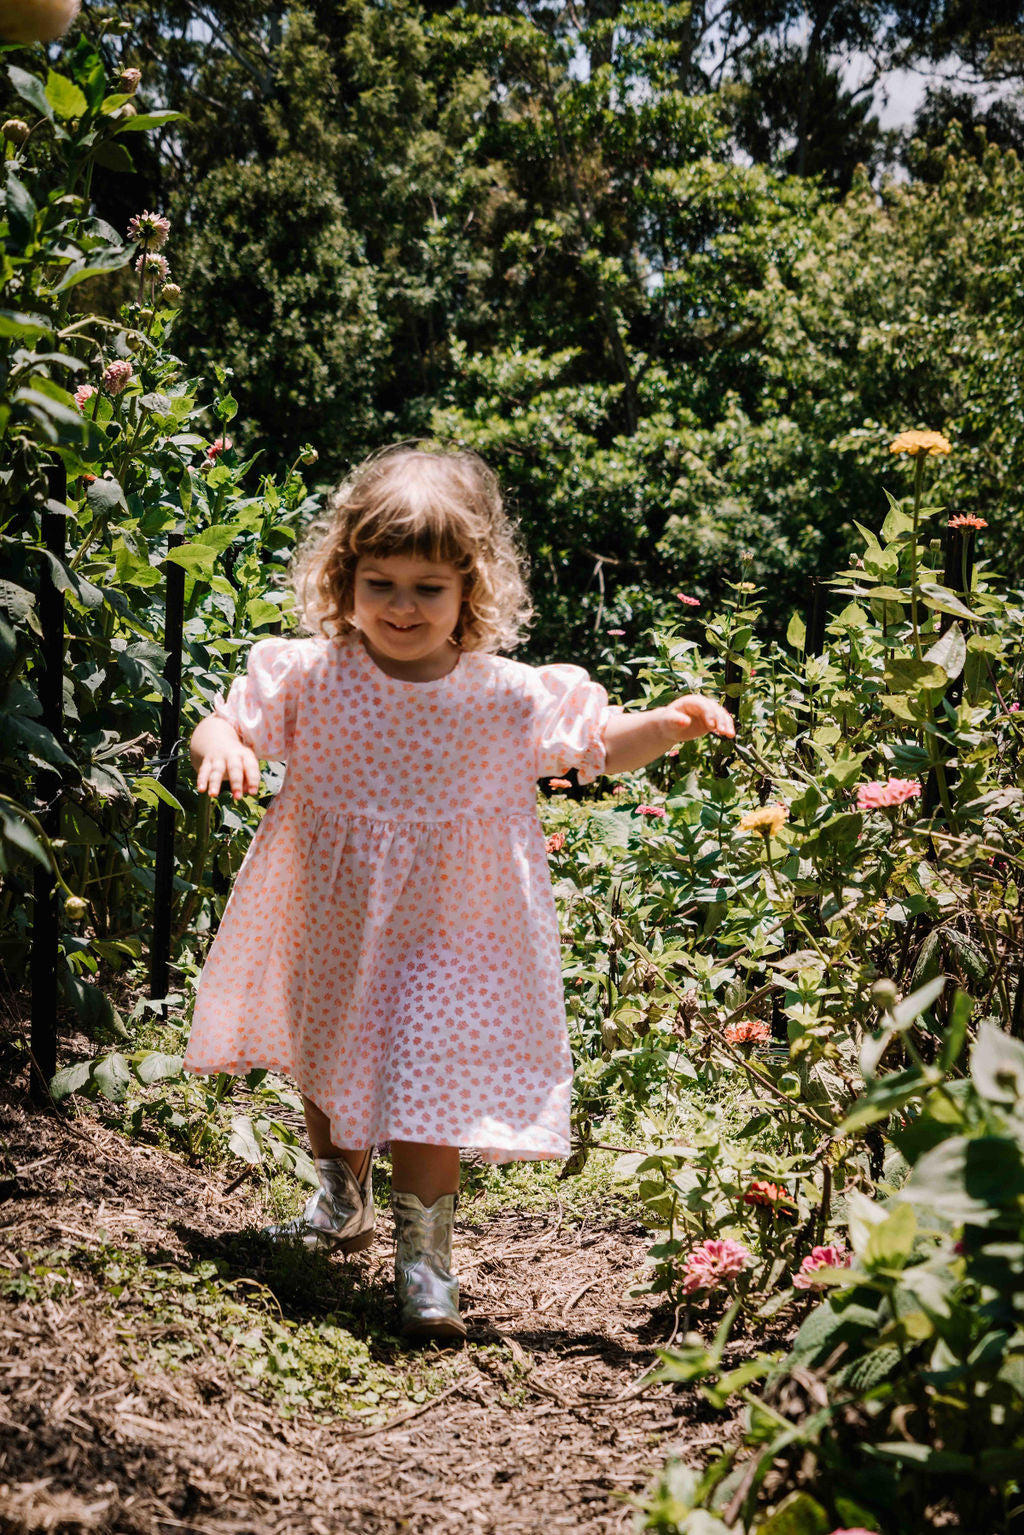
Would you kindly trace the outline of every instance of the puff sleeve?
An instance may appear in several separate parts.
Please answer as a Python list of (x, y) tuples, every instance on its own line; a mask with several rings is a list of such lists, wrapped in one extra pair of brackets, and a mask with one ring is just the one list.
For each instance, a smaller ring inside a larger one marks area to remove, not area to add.
[(579, 666), (560, 664), (537, 668), (538, 701), (535, 722), (536, 777), (560, 774), (575, 767), (580, 783), (591, 782), (605, 771), (604, 730), (609, 711), (607, 692)]
[(300, 692), (309, 661), (309, 641), (269, 638), (256, 642), (249, 654), (246, 673), (233, 682), (226, 698), (218, 697), (214, 706), (215, 714), (228, 722), (259, 758), (274, 761), (287, 761), (291, 753)]

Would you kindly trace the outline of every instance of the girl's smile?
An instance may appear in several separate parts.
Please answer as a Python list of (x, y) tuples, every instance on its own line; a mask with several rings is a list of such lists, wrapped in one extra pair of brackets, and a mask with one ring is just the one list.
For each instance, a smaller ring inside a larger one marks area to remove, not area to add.
[(457, 664), (459, 651), (451, 641), (460, 617), (464, 582), (461, 573), (450, 563), (429, 561), (416, 556), (361, 556), (356, 565), (353, 598), (353, 622), (361, 632), (369, 654), (386, 674), (407, 681), (434, 681), (448, 674)]

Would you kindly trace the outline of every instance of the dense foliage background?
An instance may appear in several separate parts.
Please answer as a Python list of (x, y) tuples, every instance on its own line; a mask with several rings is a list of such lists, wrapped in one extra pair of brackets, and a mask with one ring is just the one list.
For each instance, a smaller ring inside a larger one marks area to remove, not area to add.
[[(945, 493), (961, 512), (981, 509), (1002, 535), (1012, 575), (1021, 572), (1015, 494), (1021, 471), (1017, 361), (1021, 338), (1018, 7), (689, 4), (397, 4), (209, 5), (128, 0), (98, 44), (109, 69), (141, 67), (138, 106), (184, 113), (94, 168), (94, 209), (118, 229), (140, 208), (160, 208), (175, 224), (174, 276), (185, 292), (176, 345), (197, 372), (211, 355), (231, 371), (237, 444), (274, 471), (315, 440), (326, 479), (386, 440), (429, 434), (471, 443), (496, 462), (529, 538), (541, 611), (532, 651), (594, 657), (595, 617), (648, 614), (675, 585), (711, 598), (742, 570), (767, 588), (772, 621), (805, 604), (808, 578), (827, 569), (869, 511), (892, 429), (925, 424), (955, 434), (959, 454)], [(872, 88), (891, 67), (926, 66), (939, 58), (958, 67), (952, 83), (927, 94), (914, 131), (884, 132), (871, 112)], [(116, 276), (92, 285), (88, 299), (113, 315), (127, 283)], [(974, 78), (1001, 86), (998, 105), (985, 107), (959, 83)]]

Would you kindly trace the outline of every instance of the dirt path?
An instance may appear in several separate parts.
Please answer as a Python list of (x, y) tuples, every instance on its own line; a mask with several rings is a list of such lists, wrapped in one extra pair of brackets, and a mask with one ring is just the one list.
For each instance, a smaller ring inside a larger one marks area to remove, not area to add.
[(649, 1240), (638, 1225), (624, 1221), (592, 1224), (510, 1211), (479, 1225), (459, 1223), (455, 1247), (472, 1344), (461, 1353), (423, 1358), (393, 1336), (390, 1293), (391, 1229), (385, 1211), (367, 1261), (294, 1258), (296, 1273), (272, 1291), (281, 1316), (299, 1320), (332, 1305), (340, 1325), (357, 1336), (373, 1381), (421, 1373), (425, 1400), (361, 1398), (359, 1420), (317, 1421), (299, 1399), (292, 1408), (250, 1386), (236, 1368), (253, 1342), (244, 1332), (223, 1343), (238, 1305), (199, 1285), (168, 1322), (159, 1294), (144, 1287), (183, 1274), (230, 1270), (237, 1297), (247, 1284), (266, 1295), (258, 1263), (266, 1245), (244, 1231), (257, 1216), (252, 1196), (88, 1120), (69, 1126), (13, 1103), (1, 1110), (0, 1255), (8, 1293), (0, 1305), (0, 1531), (164, 1535), (183, 1530), (223, 1535), (328, 1535), (354, 1529), (369, 1535), (628, 1531), (634, 1517), (620, 1494), (639, 1493), (669, 1450), (685, 1453), (721, 1429), (703, 1418), (692, 1396), (666, 1386), (635, 1390), (667, 1328), (647, 1302), (626, 1296)]

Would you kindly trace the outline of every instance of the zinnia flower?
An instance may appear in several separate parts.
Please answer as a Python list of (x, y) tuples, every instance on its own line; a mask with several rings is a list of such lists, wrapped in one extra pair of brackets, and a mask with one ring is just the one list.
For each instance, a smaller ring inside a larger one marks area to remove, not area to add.
[(989, 526), (986, 520), (972, 514), (957, 514), (948, 520), (947, 524), (948, 528), (956, 528), (980, 530)]
[(782, 827), (788, 819), (788, 807), (777, 803), (755, 809), (744, 814), (739, 820), (739, 830), (745, 832), (758, 831), (767, 837), (778, 836)]
[(76, 406), (80, 411), (84, 412), (86, 405), (91, 398), (96, 395), (97, 391), (96, 387), (90, 384), (81, 384), (74, 392), (73, 398)]
[(724, 1030), (724, 1036), (728, 1043), (738, 1046), (739, 1045), (771, 1042), (771, 1031), (769, 1027), (763, 1020), (740, 1020), (727, 1025)]
[(552, 778), (548, 780), (548, 785), (551, 790), (563, 790), (572, 788), (571, 781), (563, 778)]
[(762, 1180), (753, 1180), (743, 1196), (743, 1202), (749, 1205), (769, 1207), (774, 1211), (790, 1209), (795, 1209), (795, 1203), (785, 1189), (773, 1182)]
[(700, 1290), (714, 1291), (724, 1282), (735, 1278), (753, 1263), (752, 1255), (745, 1247), (731, 1239), (707, 1240), (688, 1254), (684, 1263), (683, 1289), (687, 1295)]
[(877, 1531), (869, 1531), (861, 1527), (852, 1527), (854, 1528), (838, 1529), (833, 1531), (830, 1535), (877, 1535)]
[(606, 631), (609, 636), (619, 637), (623, 636), (626, 632), (625, 630), (617, 628), (611, 628)]
[(567, 835), (565, 831), (556, 831), (547, 838), (545, 845), (548, 854), (560, 851), (564, 845)]
[(890, 453), (916, 456), (920, 454), (933, 455), (948, 455), (951, 450), (951, 443), (943, 434), (929, 431), (908, 430), (900, 433), (890, 445)]
[(849, 1268), (851, 1261), (851, 1255), (843, 1249), (831, 1246), (813, 1246), (811, 1253), (804, 1258), (797, 1273), (792, 1277), (795, 1288), (806, 1289), (815, 1288), (820, 1281), (815, 1277), (822, 1271), (839, 1268)]
[(677, 592), (674, 594), (678, 601), (688, 606), (700, 606), (700, 600), (681, 592)]
[(889, 777), (885, 782), (874, 781), (859, 785), (857, 793), (857, 806), (859, 810), (869, 810), (896, 806), (921, 795), (921, 784), (916, 780)]
[(131, 242), (145, 242), (154, 249), (162, 247), (168, 239), (171, 227), (170, 221), (164, 216), (148, 211), (132, 216), (128, 224), (127, 237)]
[(133, 374), (133, 368), (131, 363), (125, 360), (116, 360), (107, 367), (102, 377), (101, 386), (111, 397), (121, 395)]
[(213, 462), (223, 453), (232, 449), (233, 445), (232, 439), (225, 437), (218, 437), (206, 448), (206, 457), (208, 461)]
[(130, 67), (122, 70), (118, 82), (118, 88), (121, 93), (132, 94), (136, 91), (141, 81), (141, 69)]
[(659, 807), (647, 804), (640, 804), (635, 807), (634, 814), (641, 816), (653, 818), (665, 818), (666, 812), (664, 808)]
[(169, 265), (166, 258), (154, 252), (146, 251), (139, 256), (135, 264), (135, 271), (143, 274), (146, 278), (153, 277), (165, 283), (169, 275)]

